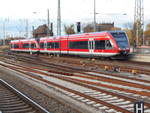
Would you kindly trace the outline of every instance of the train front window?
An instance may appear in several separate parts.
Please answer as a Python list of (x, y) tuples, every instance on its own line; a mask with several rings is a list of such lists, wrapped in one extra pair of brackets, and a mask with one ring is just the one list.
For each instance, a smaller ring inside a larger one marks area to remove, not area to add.
[(128, 48), (128, 42), (126, 34), (123, 32), (114, 32), (110, 34), (113, 36), (117, 43), (119, 48), (124, 49)]

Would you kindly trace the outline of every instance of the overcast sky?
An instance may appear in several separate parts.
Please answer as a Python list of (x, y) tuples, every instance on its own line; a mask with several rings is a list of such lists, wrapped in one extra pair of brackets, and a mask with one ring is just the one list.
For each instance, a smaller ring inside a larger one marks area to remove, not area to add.
[[(36, 18), (42, 16), (44, 17), (46, 14), (46, 9), (50, 9), (51, 18), (56, 18), (57, 16), (57, 0), (2, 0), (1, 2), (0, 11), (0, 15), (1, 17), (24, 18)], [(62, 18), (67, 19), (75, 19), (73, 18), (82, 19), (87, 17), (91, 17), (92, 19), (93, 7), (93, 1), (95, 0), (59, 0), (61, 1), (62, 17)], [(103, 16), (105, 16), (110, 13), (117, 13), (118, 15), (120, 14), (127, 13), (129, 17), (132, 16), (133, 18), (134, 8), (134, 1), (136, 0), (96, 0), (96, 7), (97, 13), (103, 13), (96, 16), (98, 16), (98, 19)], [(149, 13), (150, 7), (149, 8), (150, 1), (148, 0), (144, 0), (144, 2), (145, 16), (150, 15)], [(31, 12), (39, 12), (36, 15)]]
[[(47, 9), (51, 10), (50, 11), (50, 17), (51, 21), (56, 21), (57, 15), (57, 1), (59, 0), (1, 0), (0, 13), (0, 18), (4, 18), (15, 19), (25, 18), (30, 20), (35, 19), (46, 19), (47, 17)], [(115, 25), (121, 26), (125, 23), (129, 22), (133, 22), (134, 16), (134, 6), (135, 0), (96, 0), (96, 12), (99, 13), (96, 18), (97, 22), (115, 22)], [(93, 1), (95, 0), (60, 0), (61, 2), (61, 8), (62, 24), (69, 23), (74, 23), (78, 21), (85, 22), (93, 22)], [(144, 7), (145, 19), (145, 23), (150, 22), (150, 10), (149, 3), (150, 5), (150, 0), (144, 0)], [(126, 13), (128, 15), (122, 15)], [(36, 12), (36, 14), (34, 13), (32, 12)]]

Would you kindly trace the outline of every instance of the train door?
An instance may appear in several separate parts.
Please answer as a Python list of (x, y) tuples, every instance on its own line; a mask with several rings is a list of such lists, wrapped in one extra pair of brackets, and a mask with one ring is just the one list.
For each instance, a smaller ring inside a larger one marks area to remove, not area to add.
[(31, 55), (32, 53), (31, 42), (29, 39), (29, 51)]
[(44, 43), (44, 51), (47, 52), (47, 40), (45, 40)]
[(94, 54), (95, 42), (93, 38), (90, 38), (88, 42), (89, 54), (92, 55)]
[(12, 49), (14, 49), (14, 43), (12, 43), (11, 46)]

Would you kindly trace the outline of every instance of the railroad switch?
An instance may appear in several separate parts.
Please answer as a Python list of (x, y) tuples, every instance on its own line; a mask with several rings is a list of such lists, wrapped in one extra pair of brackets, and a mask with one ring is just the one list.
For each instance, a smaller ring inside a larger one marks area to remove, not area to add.
[(90, 60), (93, 62), (96, 60), (93, 58)]
[(136, 75), (137, 74), (137, 70), (132, 70), (132, 74)]
[(58, 54), (56, 54), (56, 57), (60, 57), (60, 55)]
[(107, 66), (105, 66), (104, 69), (106, 71), (108, 71), (109, 67)]
[(82, 64), (83, 67), (85, 67), (85, 64)]
[(53, 57), (53, 55), (50, 55), (50, 57)]
[(118, 72), (120, 72), (120, 67), (119, 66), (115, 66), (114, 68), (113, 66), (113, 71)]
[(80, 60), (80, 64), (83, 64), (85, 62), (81, 61)]

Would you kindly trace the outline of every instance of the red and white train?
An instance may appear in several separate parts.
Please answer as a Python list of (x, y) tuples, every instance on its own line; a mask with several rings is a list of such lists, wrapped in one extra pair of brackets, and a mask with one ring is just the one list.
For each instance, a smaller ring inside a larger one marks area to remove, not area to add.
[(86, 33), (80, 34), (76, 34), (63, 36), (57, 37), (44, 37), (37, 39), (32, 39), (16, 40), (12, 40), (10, 43), (10, 49), (11, 51), (24, 52), (36, 53), (36, 52), (52, 54), (63, 54), (85, 56), (107, 57), (122, 56), (124, 57), (128, 55), (130, 51), (130, 46), (128, 38), (125, 32), (123, 31), (105, 31), (103, 32)]

